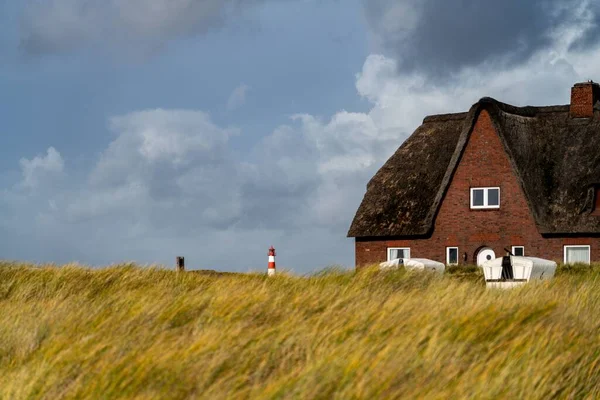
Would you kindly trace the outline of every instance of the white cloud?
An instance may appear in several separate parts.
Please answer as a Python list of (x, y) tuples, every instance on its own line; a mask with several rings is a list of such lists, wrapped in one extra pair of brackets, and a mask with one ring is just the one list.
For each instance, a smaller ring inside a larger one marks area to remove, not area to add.
[(231, 94), (228, 100), (227, 105), (227, 110), (234, 110), (244, 105), (246, 101), (246, 97), (248, 92), (250, 88), (247, 84), (242, 84), (235, 88)]
[(26, 188), (32, 189), (37, 187), (47, 179), (50, 179), (62, 173), (64, 168), (64, 162), (59, 152), (51, 146), (47, 151), (46, 155), (38, 155), (31, 160), (24, 158), (20, 159), (20, 164), (22, 172), (23, 178), (21, 185)]
[[(169, 223), (185, 223), (213, 226), (221, 226), (238, 217), (239, 208), (236, 167), (231, 159), (227, 145), (229, 138), (238, 132), (234, 129), (221, 128), (212, 123), (208, 115), (200, 111), (156, 109), (137, 112), (112, 118), (110, 125), (117, 137), (101, 155), (99, 161), (91, 172), (87, 184), (74, 198), (65, 211), (69, 221), (76, 221), (108, 215), (119, 216), (125, 215), (150, 228), (169, 229)], [(170, 219), (165, 216), (169, 213), (174, 213)]]
[[(114, 149), (121, 148), (127, 149), (126, 145), (118, 146), (123, 142), (133, 146), (142, 158), (148, 162), (166, 161), (178, 165), (190, 163), (198, 153), (204, 153), (205, 158), (211, 154), (222, 152), (230, 136), (238, 132), (232, 129), (222, 129), (213, 124), (208, 115), (200, 111), (180, 110), (167, 110), (157, 109), (131, 113), (123, 116), (111, 118), (111, 129), (117, 133), (118, 138), (114, 143)], [(112, 151), (109, 156), (116, 156)]]

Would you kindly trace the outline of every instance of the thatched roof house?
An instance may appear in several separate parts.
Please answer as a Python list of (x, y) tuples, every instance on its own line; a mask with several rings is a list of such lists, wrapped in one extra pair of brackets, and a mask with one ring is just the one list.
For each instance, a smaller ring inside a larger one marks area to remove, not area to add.
[(503, 254), (505, 247), (517, 246), (517, 251), (560, 261), (570, 261), (600, 259), (600, 193), (600, 85), (591, 82), (574, 85), (571, 105), (540, 107), (516, 107), (488, 98), (481, 99), (466, 113), (427, 116), (421, 125), (401, 146), (368, 183), (367, 191), (347, 235), (356, 238), (356, 265), (386, 260), (399, 254), (428, 258), (449, 263), (478, 262), (478, 254), (485, 249), (487, 255)]

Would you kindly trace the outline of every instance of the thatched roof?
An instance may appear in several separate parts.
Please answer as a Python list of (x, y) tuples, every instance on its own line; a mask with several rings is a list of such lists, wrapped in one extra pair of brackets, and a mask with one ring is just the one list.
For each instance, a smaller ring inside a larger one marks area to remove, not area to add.
[(484, 109), (488, 111), (522, 187), (540, 233), (545, 234), (567, 234), (600, 233), (600, 218), (591, 215), (594, 198), (594, 185), (600, 184), (600, 107), (596, 105), (593, 118), (570, 118), (568, 106), (532, 107), (515, 107), (484, 97), (466, 113), (431, 116), (425, 118), (422, 125), (408, 138), (368, 183), (367, 191), (348, 232), (348, 237), (411, 236), (429, 236), (432, 232), (435, 218), (478, 115)]

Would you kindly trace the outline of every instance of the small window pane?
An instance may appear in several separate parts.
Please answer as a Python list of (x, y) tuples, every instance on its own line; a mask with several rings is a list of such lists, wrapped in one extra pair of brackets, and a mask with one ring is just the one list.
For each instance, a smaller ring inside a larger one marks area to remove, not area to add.
[(456, 248), (449, 248), (448, 251), (448, 264), (458, 264), (458, 249)]
[(524, 247), (518, 246), (520, 247), (514, 247), (513, 252), (514, 255), (517, 256), (524, 256)]
[(482, 189), (475, 189), (477, 190), (473, 190), (473, 206), (483, 206), (484, 204), (484, 190)]
[(409, 249), (390, 249), (390, 260), (398, 259), (409, 258)]
[(589, 263), (589, 247), (566, 247), (566, 261), (568, 264), (579, 263)]
[(491, 206), (498, 206), (499, 204), (499, 189), (489, 189), (488, 192), (488, 205)]

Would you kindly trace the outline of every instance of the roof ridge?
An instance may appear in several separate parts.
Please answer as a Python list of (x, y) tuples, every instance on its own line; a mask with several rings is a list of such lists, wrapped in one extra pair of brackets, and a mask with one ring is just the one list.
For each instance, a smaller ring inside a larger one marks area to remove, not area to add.
[[(502, 102), (491, 97), (486, 96), (481, 98), (478, 102), (474, 104), (471, 108), (475, 106), (494, 105), (504, 112), (511, 114), (527, 117), (534, 117), (538, 114), (568, 112), (571, 105), (530, 106), (532, 105), (522, 106), (516, 106)], [(423, 119), (423, 123), (434, 122), (439, 122), (464, 119), (468, 116), (469, 111), (453, 113), (436, 114), (428, 115)]]
[(529, 105), (525, 106), (517, 106), (502, 102), (490, 97), (483, 97), (473, 106), (482, 106), (488, 104), (496, 105), (501, 111), (511, 114), (528, 117), (534, 117), (538, 114), (543, 113), (547, 113), (568, 112), (570, 108), (570, 105), (561, 105), (539, 106), (533, 106)]
[(440, 122), (452, 120), (460, 120), (465, 118), (468, 114), (468, 112), (461, 112), (459, 113), (455, 113), (437, 114), (429, 115), (424, 118), (423, 123), (432, 122)]

